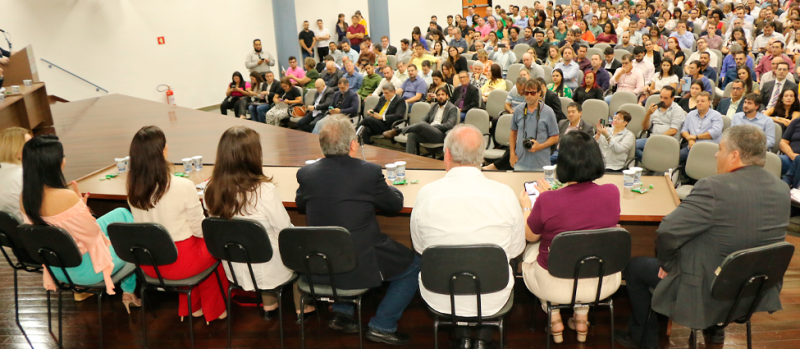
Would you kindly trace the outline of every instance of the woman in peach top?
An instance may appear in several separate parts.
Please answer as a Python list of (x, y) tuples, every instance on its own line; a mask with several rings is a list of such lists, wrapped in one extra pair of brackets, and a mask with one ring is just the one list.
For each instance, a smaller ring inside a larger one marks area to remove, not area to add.
[[(111, 279), (111, 275), (127, 264), (117, 256), (107, 236), (106, 227), (113, 222), (133, 222), (133, 217), (127, 209), (119, 208), (95, 220), (85, 203), (88, 198), (88, 194), (81, 196), (76, 183), (72, 181), (72, 190), (68, 189), (62, 171), (64, 165), (63, 146), (53, 134), (35, 137), (25, 144), (23, 151), (23, 167), (24, 173), (22, 195), (22, 206), (25, 222), (29, 224), (57, 226), (66, 230), (75, 241), (83, 257), (82, 265), (72, 268), (66, 268), (68, 275), (74, 283), (88, 285), (104, 281), (108, 295), (115, 295), (115, 287)], [(136, 278), (134, 274), (120, 282), (123, 292), (123, 303), (130, 314), (129, 306), (140, 306), (142, 302), (135, 296)], [(45, 289), (56, 291), (56, 286), (49, 273), (43, 273)], [(52, 268), (53, 274), (60, 282), (68, 282), (61, 268)]]

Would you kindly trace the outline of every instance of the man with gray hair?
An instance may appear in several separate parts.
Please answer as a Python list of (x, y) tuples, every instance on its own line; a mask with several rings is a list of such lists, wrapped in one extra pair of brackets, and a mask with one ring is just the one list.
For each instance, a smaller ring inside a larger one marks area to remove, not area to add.
[[(347, 290), (374, 288), (386, 281), (390, 282), (386, 295), (379, 305), (375, 316), (371, 319), (366, 337), (373, 341), (397, 345), (408, 344), (410, 335), (397, 332), (397, 323), (418, 290), (419, 258), (408, 248), (382, 233), (376, 218), (376, 210), (397, 214), (403, 207), (403, 194), (386, 181), (379, 165), (366, 162), (356, 157), (359, 145), (356, 139), (356, 131), (349, 119), (343, 116), (336, 116), (329, 119), (321, 129), (319, 139), (324, 158), (299, 169), (296, 176), (299, 185), (296, 195), (296, 204), (299, 210), (307, 212), (307, 226), (338, 226), (348, 230), (353, 240), (358, 258), (356, 269), (352, 271), (335, 275), (336, 288)], [(328, 322), (329, 328), (347, 333), (358, 333), (359, 325), (353, 317), (354, 309), (352, 304), (334, 303), (332, 307), (335, 314)], [(314, 279), (317, 284), (329, 284), (328, 277)]]
[[(753, 125), (736, 125), (729, 128), (722, 134), (716, 158), (718, 174), (699, 180), (690, 193), (675, 210), (664, 218), (657, 231), (657, 258), (639, 257), (631, 259), (626, 272), (627, 286), (632, 315), (629, 322), (629, 330), (615, 330), (615, 339), (626, 348), (637, 348), (645, 335), (644, 348), (658, 348), (657, 316), (652, 317), (646, 329), (645, 325), (652, 303), (652, 309), (690, 328), (705, 329), (706, 343), (724, 343), (724, 329), (716, 325), (724, 321), (733, 302), (714, 300), (709, 291), (716, 276), (715, 272), (729, 254), (746, 249), (784, 241), (789, 220), (791, 202), (787, 184), (764, 169), (767, 149), (765, 133)], [(755, 312), (772, 312), (782, 309), (779, 297), (781, 282), (768, 290), (756, 307)], [(744, 314), (753, 301), (751, 297), (738, 305), (736, 314)]]
[[(472, 125), (463, 124), (451, 129), (444, 141), (444, 162), (447, 172), (444, 177), (428, 184), (420, 189), (411, 216), (410, 230), (414, 249), (421, 255), (427, 247), (435, 246), (485, 244), (496, 244), (504, 250), (509, 260), (522, 253), (525, 246), (525, 226), (517, 197), (512, 189), (506, 185), (486, 178), (480, 170), (486, 145), (482, 133)], [(514, 274), (509, 265), (509, 277), (506, 289), (481, 296), (481, 313), (486, 316), (497, 313), (508, 301), (514, 286)], [(492, 328), (488, 326), (478, 327), (473, 346), (470, 327), (457, 326), (455, 331), (459, 348), (486, 348), (492, 337)], [(431, 292), (420, 286), (421, 295), (428, 305), (436, 311), (447, 314), (451, 314), (450, 295)], [(474, 296), (455, 296), (456, 313), (460, 316), (477, 316), (477, 307)]]

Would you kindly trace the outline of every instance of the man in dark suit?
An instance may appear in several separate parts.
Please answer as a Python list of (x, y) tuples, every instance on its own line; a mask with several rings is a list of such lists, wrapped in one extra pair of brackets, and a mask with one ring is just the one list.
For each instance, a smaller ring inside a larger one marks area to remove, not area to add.
[(397, 51), (397, 48), (389, 44), (389, 38), (386, 36), (382, 36), (381, 39), (381, 45), (385, 55), (396, 55)]
[(316, 125), (316, 123), (324, 118), (330, 105), (332, 105), (335, 92), (333, 88), (328, 88), (323, 79), (318, 79), (315, 83), (316, 95), (312, 104), (306, 106), (306, 115), (297, 122), (299, 128), (304, 131), (311, 132)]
[(461, 84), (459, 87), (454, 88), (453, 95), (450, 99), (450, 102), (462, 111), (460, 117), (462, 122), (464, 121), (467, 113), (470, 109), (479, 107), (480, 93), (478, 88), (469, 83), (470, 79), (469, 74), (465, 71), (461, 71), (458, 76)]
[(607, 47), (604, 51), (605, 59), (603, 63), (603, 67), (607, 70), (611, 77), (614, 75), (617, 69), (619, 69), (622, 65), (620, 61), (615, 59), (614, 47)]
[[(399, 345), (408, 343), (411, 336), (397, 332), (397, 322), (418, 290), (419, 258), (408, 248), (381, 233), (376, 217), (376, 210), (397, 214), (403, 207), (403, 196), (401, 192), (387, 183), (379, 165), (369, 163), (357, 158), (359, 146), (353, 124), (343, 116), (330, 117), (320, 131), (320, 144), (325, 158), (299, 169), (296, 176), (299, 186), (296, 195), (296, 203), (299, 210), (307, 212), (307, 226), (338, 226), (347, 229), (351, 235), (357, 251), (358, 261), (355, 270), (335, 275), (336, 287), (342, 289), (362, 289), (379, 287), (383, 281), (391, 282), (386, 295), (378, 307), (376, 315), (371, 319), (366, 337), (373, 341)], [(330, 328), (348, 333), (358, 333), (358, 325), (353, 316), (353, 304), (334, 303), (332, 308), (335, 314), (328, 324)], [(328, 283), (327, 276), (314, 281), (324, 284)]]
[[(717, 175), (699, 180), (690, 193), (674, 211), (664, 218), (657, 231), (657, 258), (639, 257), (632, 259), (628, 265), (626, 279), (632, 314), (629, 324), (629, 331), (615, 330), (616, 340), (627, 348), (638, 348), (643, 335), (646, 335), (645, 348), (658, 348), (657, 317), (651, 317), (649, 327), (645, 328), (646, 319), (651, 308), (690, 328), (703, 329), (709, 343), (724, 343), (724, 330), (716, 325), (725, 321), (733, 301), (719, 301), (712, 298), (711, 289), (718, 267), (728, 255), (737, 251), (784, 241), (788, 224), (791, 204), (787, 185), (763, 169), (766, 159), (766, 137), (760, 129), (750, 125), (737, 125), (727, 129), (723, 134), (717, 155)], [(781, 310), (779, 295), (781, 287), (780, 283), (765, 293), (756, 309), (757, 312)], [(743, 316), (753, 301), (752, 296), (742, 300), (735, 313)]]
[(427, 116), (419, 123), (406, 127), (401, 130), (395, 129), (384, 133), (384, 137), (392, 139), (400, 133), (407, 134), (406, 152), (412, 154), (417, 154), (419, 143), (442, 143), (447, 132), (457, 124), (459, 116), (458, 109), (449, 100), (447, 89), (443, 87), (436, 90), (436, 104), (432, 106)]
[(343, 77), (344, 73), (342, 70), (336, 68), (335, 62), (332, 59), (326, 62), (325, 69), (321, 70), (320, 78), (324, 80), (327, 86), (333, 89), (336, 89), (339, 79)]
[[(357, 117), (360, 107), (360, 99), (357, 93), (349, 88), (349, 81), (345, 78), (340, 78), (338, 83), (339, 91), (335, 92), (332, 102), (329, 106), (328, 115), (333, 115), (342, 114), (348, 117)], [(324, 121), (318, 120), (313, 128), (312, 133), (319, 134), (320, 130), (324, 123)]]
[(362, 138), (364, 143), (371, 144), (370, 136), (379, 135), (390, 129), (393, 123), (404, 118), (406, 111), (406, 102), (401, 98), (396, 96), (396, 90), (394, 85), (390, 83), (383, 86), (383, 94), (375, 107), (367, 112), (367, 116), (360, 122), (358, 126), (364, 126), (362, 133)]
[[(739, 78), (731, 82), (731, 97), (727, 98), (723, 98), (720, 102), (717, 107), (718, 112), (723, 115), (728, 115), (730, 119), (734, 113), (742, 112), (743, 103), (744, 83)], [(729, 113), (731, 105), (735, 106), (735, 111)]]
[[(797, 84), (787, 79), (787, 75), (789, 74), (789, 64), (785, 62), (779, 62), (774, 72), (775, 80), (765, 83), (761, 88), (761, 99), (764, 109), (768, 109), (774, 106), (775, 103), (781, 103), (781, 95), (783, 91), (791, 89), (796, 91), (799, 88)], [(780, 84), (781, 88), (779, 92), (774, 91), (776, 84)]]
[[(563, 112), (560, 98), (557, 94), (545, 88), (544, 104), (548, 106), (553, 109), (554, 113), (555, 113), (557, 122), (568, 119)], [(546, 86), (547, 84), (543, 78), (536, 78), (542, 85), (542, 86)]]

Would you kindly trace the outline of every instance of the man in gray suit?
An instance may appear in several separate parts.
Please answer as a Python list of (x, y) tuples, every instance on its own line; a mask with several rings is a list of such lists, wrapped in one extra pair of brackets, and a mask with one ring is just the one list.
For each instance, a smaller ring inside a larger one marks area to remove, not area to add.
[[(650, 308), (669, 317), (679, 324), (695, 329), (704, 329), (707, 343), (724, 343), (724, 329), (715, 325), (724, 322), (733, 301), (716, 301), (711, 296), (711, 287), (717, 268), (728, 255), (737, 251), (784, 241), (789, 220), (791, 203), (787, 184), (763, 169), (766, 158), (766, 135), (759, 129), (750, 125), (737, 125), (729, 128), (723, 133), (717, 158), (717, 175), (700, 180), (675, 211), (664, 218), (657, 232), (657, 258), (638, 257), (631, 260), (626, 272), (627, 287), (631, 305), (630, 331), (616, 330), (616, 340), (626, 348), (638, 348), (643, 335), (646, 335), (645, 348), (658, 348), (657, 320), (652, 317), (648, 328), (644, 327)], [(768, 290), (755, 311), (760, 312), (781, 310), (779, 295), (782, 283)], [(752, 303), (753, 297), (742, 299), (736, 312), (737, 316), (743, 316)], [(650, 294), (650, 288), (655, 288), (654, 293)]]
[[(786, 90), (797, 90), (799, 85), (787, 79), (787, 76), (790, 72), (789, 64), (785, 62), (779, 62), (774, 72), (775, 80), (765, 83), (760, 89), (762, 105), (764, 106), (764, 109), (768, 109), (772, 107), (777, 103), (781, 103), (781, 94)], [(781, 86), (779, 91), (775, 91), (776, 84)]]
[(322, 78), (316, 80), (315, 84), (316, 94), (312, 104), (306, 106), (306, 115), (301, 118), (297, 123), (300, 129), (307, 132), (311, 132), (315, 127), (317, 122), (323, 119), (328, 114), (328, 107), (332, 105), (335, 89), (328, 87)]
[(412, 154), (417, 154), (418, 143), (442, 143), (447, 132), (455, 126), (459, 117), (458, 108), (453, 105), (449, 100), (449, 95), (446, 89), (443, 87), (436, 90), (436, 98), (437, 104), (432, 107), (426, 117), (419, 123), (407, 127), (401, 130), (402, 134), (407, 134), (406, 152)]

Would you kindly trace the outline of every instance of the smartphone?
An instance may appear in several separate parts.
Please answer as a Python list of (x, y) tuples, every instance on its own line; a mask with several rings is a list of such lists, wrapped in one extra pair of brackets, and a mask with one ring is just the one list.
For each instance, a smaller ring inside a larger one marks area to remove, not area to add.
[(605, 119), (601, 119), (599, 120), (600, 124), (604, 127), (607, 126), (607, 120)]
[(665, 108), (665, 104), (662, 102), (660, 102), (656, 105), (660, 108)]
[(524, 188), (528, 195), (530, 200), (531, 200), (531, 206), (532, 208), (535, 203), (536, 199), (537, 199), (539, 194), (538, 185), (536, 181), (530, 181), (532, 182), (528, 182), (524, 183)]
[(690, 91), (691, 85), (691, 78), (687, 76), (685, 76), (683, 77), (683, 81), (682, 88), (683, 92), (687, 92)]

